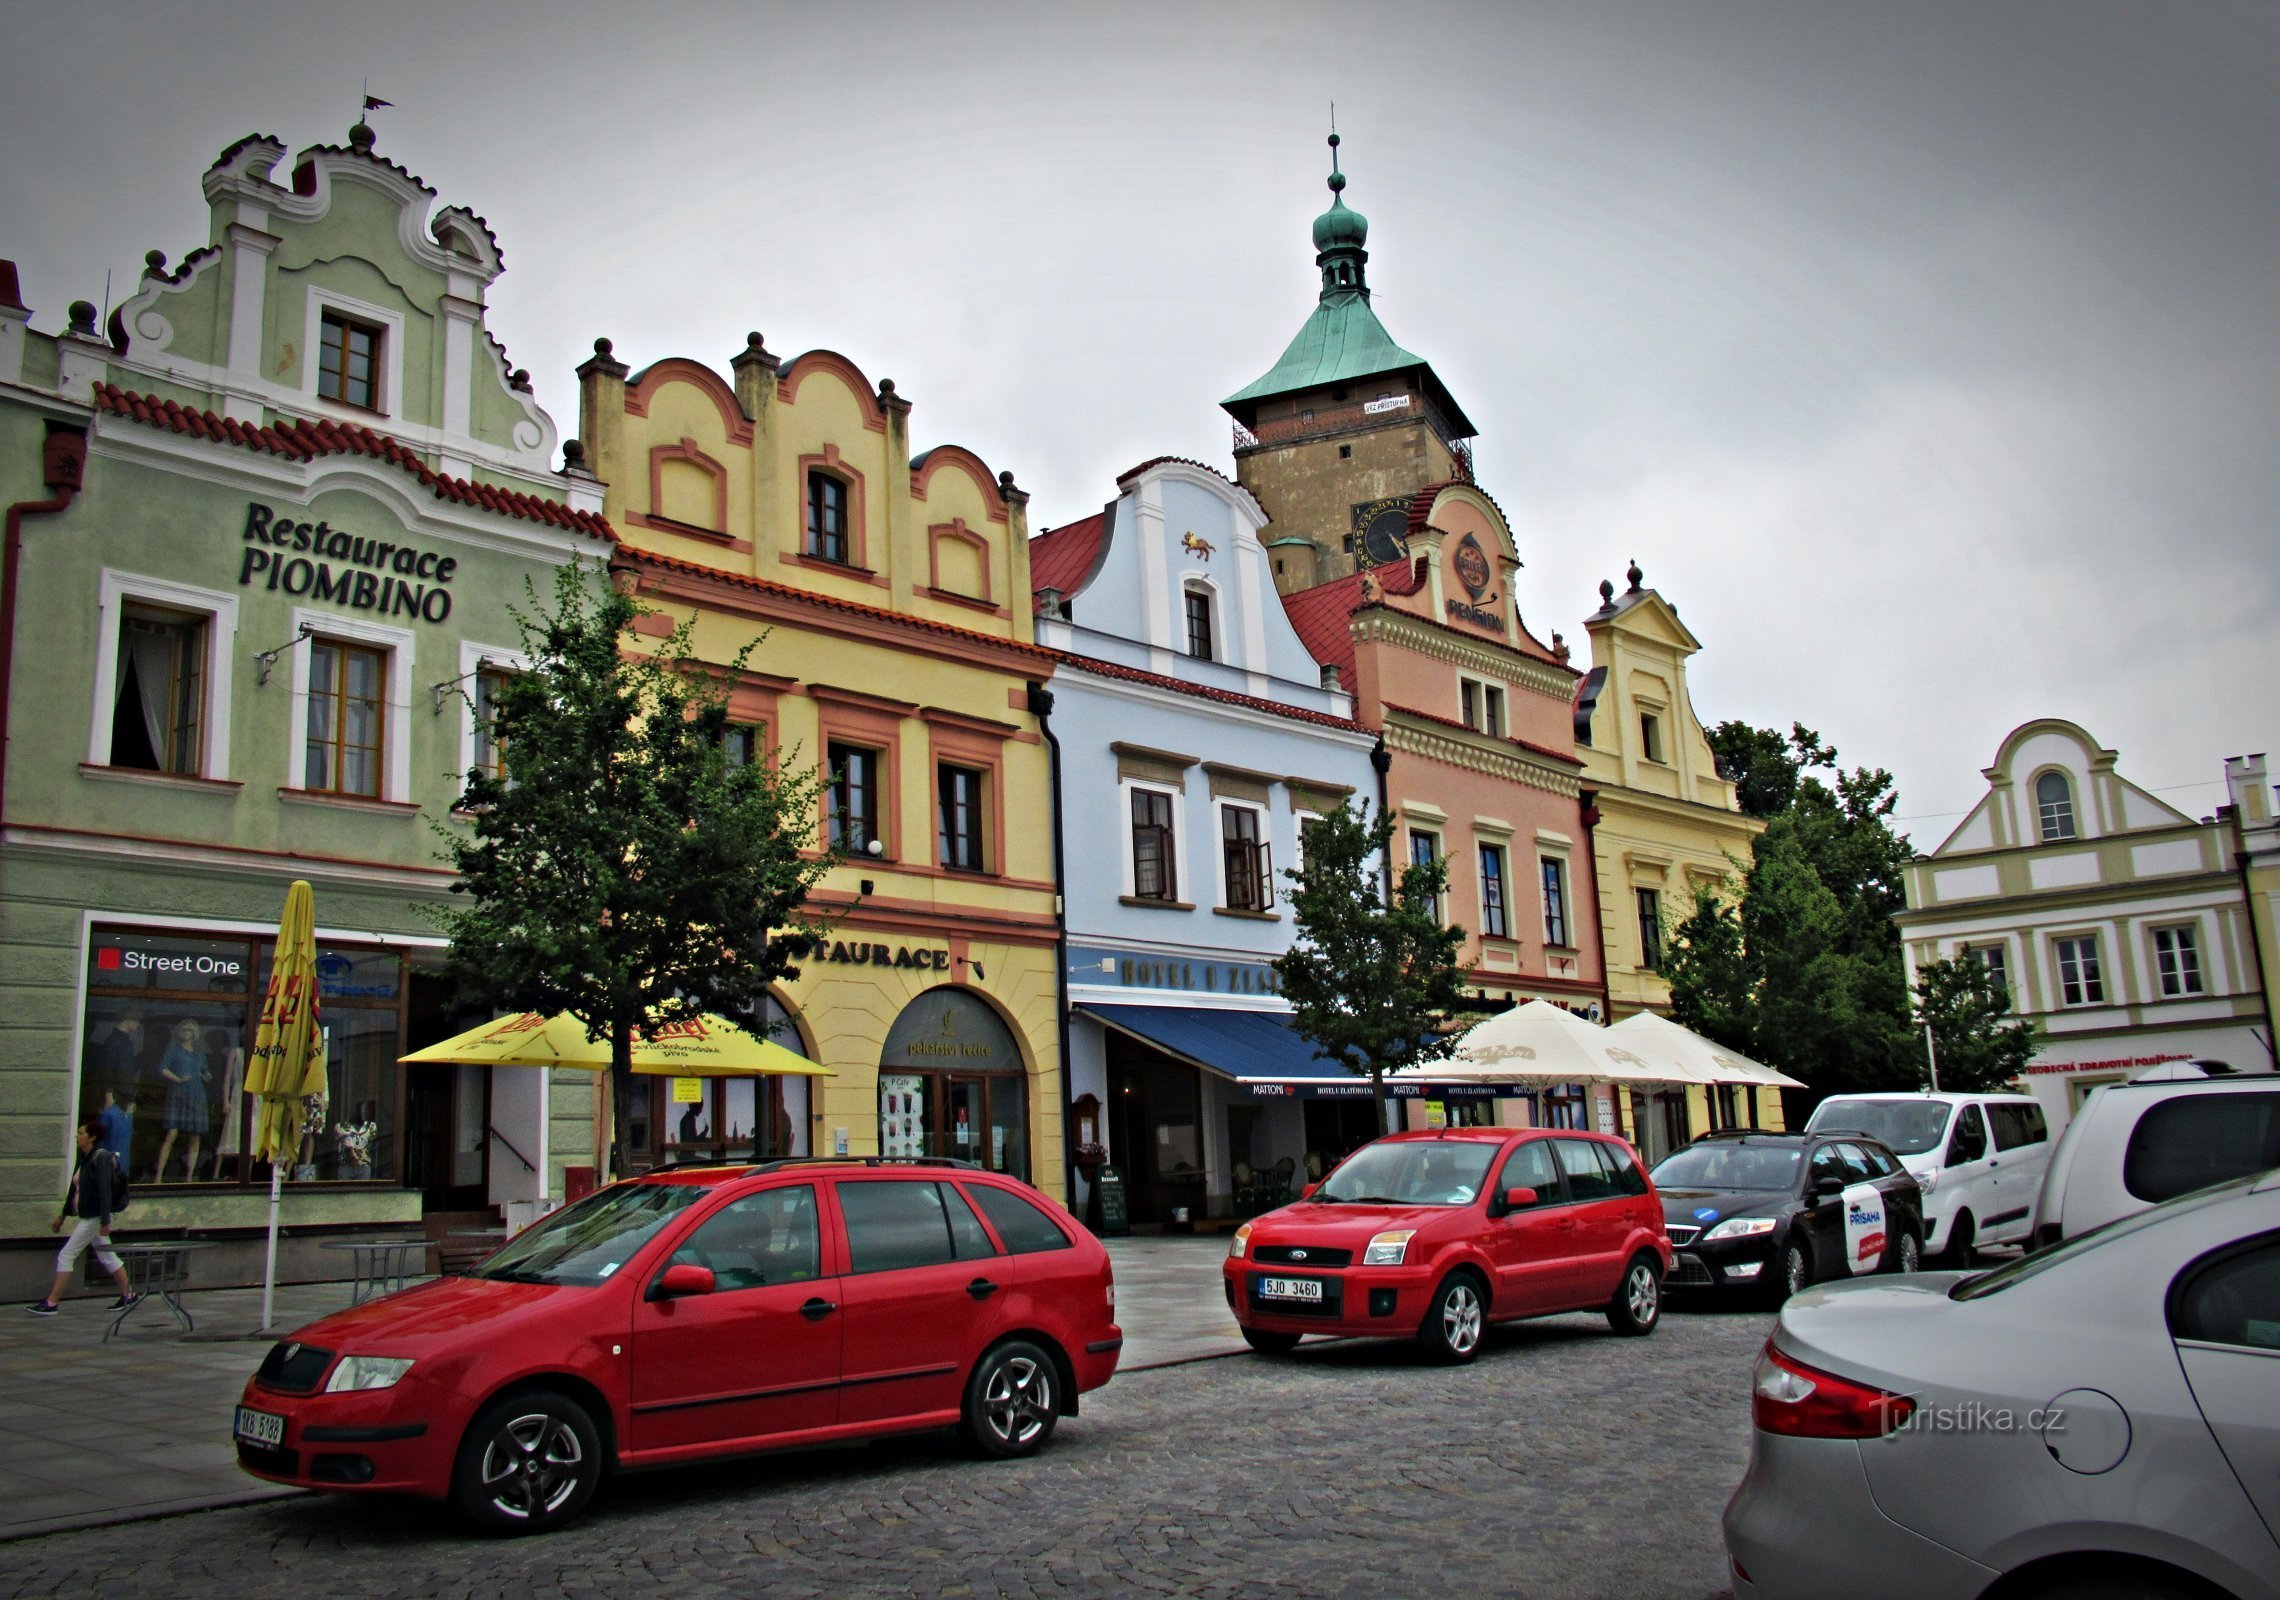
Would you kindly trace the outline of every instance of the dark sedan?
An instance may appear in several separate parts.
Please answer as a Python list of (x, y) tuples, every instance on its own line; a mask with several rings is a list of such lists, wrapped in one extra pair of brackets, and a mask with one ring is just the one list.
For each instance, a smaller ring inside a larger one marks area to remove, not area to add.
[(1677, 1257), (1668, 1285), (1672, 1290), (1765, 1287), (1782, 1299), (1816, 1282), (1884, 1271), (1915, 1272), (1921, 1265), (1924, 1231), (1919, 1188), (1890, 1150), (1865, 1136), (1732, 1130), (1706, 1135), (1660, 1162), (1652, 1172)]

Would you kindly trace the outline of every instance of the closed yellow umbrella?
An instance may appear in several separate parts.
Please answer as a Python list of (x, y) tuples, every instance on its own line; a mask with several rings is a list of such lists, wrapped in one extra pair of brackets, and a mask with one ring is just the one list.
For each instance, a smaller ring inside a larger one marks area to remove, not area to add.
[(288, 891), (253, 1049), (247, 1067), (245, 1090), (258, 1098), (251, 1152), (258, 1159), (272, 1164), (262, 1326), (266, 1331), (271, 1321), (283, 1169), (299, 1154), (304, 1101), (327, 1093), (327, 1049), (317, 994), (313, 891), (308, 881), (294, 880)]
[[(830, 1076), (831, 1071), (772, 1040), (758, 1036), (728, 1020), (710, 1013), (678, 1022), (660, 1024), (651, 1038), (636, 1030), (632, 1042), (632, 1071), (645, 1076), (732, 1077), (775, 1075)], [(499, 1018), (400, 1058), (404, 1063), (553, 1067), (600, 1072), (610, 1067), (610, 1040), (590, 1038), (586, 1024), (567, 1012), (551, 1017), (528, 1013)]]

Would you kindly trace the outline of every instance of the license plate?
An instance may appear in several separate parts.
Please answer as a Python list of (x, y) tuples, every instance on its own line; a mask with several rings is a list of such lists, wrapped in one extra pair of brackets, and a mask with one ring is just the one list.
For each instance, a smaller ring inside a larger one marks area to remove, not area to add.
[(1265, 1277), (1260, 1280), (1258, 1295), (1263, 1299), (1283, 1299), (1319, 1303), (1324, 1299), (1324, 1286), (1320, 1280), (1292, 1278)]
[(282, 1447), (286, 1419), (282, 1416), (258, 1411), (241, 1406), (235, 1412), (235, 1436), (246, 1442), (272, 1448)]

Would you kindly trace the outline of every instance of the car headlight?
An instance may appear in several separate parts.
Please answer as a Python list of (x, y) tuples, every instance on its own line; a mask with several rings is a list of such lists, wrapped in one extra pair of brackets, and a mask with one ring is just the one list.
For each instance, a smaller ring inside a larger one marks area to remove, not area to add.
[(414, 1363), (411, 1358), (397, 1358), (362, 1355), (352, 1355), (341, 1358), (324, 1387), (326, 1393), (387, 1389), (398, 1383)]
[(1747, 1216), (1729, 1218), (1717, 1224), (1704, 1237), (1704, 1242), (1740, 1239), (1770, 1234), (1776, 1227), (1776, 1219), (1769, 1217)]
[(1934, 1191), (1937, 1186), (1938, 1176), (1937, 1172), (1925, 1172), (1920, 1174), (1912, 1173), (1908, 1175), (1914, 1178), (1923, 1194), (1928, 1195)]
[(1229, 1252), (1230, 1258), (1243, 1259), (1246, 1255), (1248, 1242), (1254, 1225), (1247, 1222), (1238, 1227), (1233, 1234)]
[(1368, 1242), (1363, 1259), (1363, 1265), (1398, 1265), (1403, 1263), (1408, 1245), (1416, 1230), (1396, 1230), (1377, 1234)]

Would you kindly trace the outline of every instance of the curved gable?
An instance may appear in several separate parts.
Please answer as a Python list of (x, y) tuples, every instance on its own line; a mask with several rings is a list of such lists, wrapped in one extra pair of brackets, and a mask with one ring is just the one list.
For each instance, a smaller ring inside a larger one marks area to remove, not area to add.
[(719, 416), (725, 440), (736, 445), (750, 445), (753, 437), (752, 423), (744, 417), (733, 390), (709, 367), (690, 358), (667, 357), (645, 368), (628, 383), (625, 406), (630, 415), (647, 418), (656, 397), (669, 386), (682, 385), (696, 390), (709, 400)]
[(979, 492), (982, 505), (989, 519), (1002, 525), (1008, 521), (1008, 513), (998, 480), (978, 455), (962, 446), (947, 444), (932, 448), (912, 460), (911, 492), (919, 500), (931, 500), (930, 486), (935, 475), (944, 468), (956, 468), (969, 478)]
[(811, 377), (827, 374), (837, 379), (856, 401), (866, 426), (874, 431), (884, 431), (886, 426), (885, 412), (880, 405), (877, 391), (856, 364), (836, 351), (817, 348), (801, 354), (783, 367), (778, 376), (778, 399), (788, 404), (796, 402), (801, 388)]

